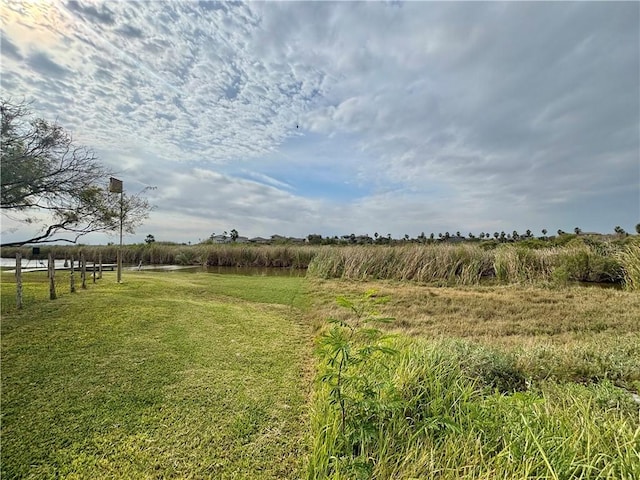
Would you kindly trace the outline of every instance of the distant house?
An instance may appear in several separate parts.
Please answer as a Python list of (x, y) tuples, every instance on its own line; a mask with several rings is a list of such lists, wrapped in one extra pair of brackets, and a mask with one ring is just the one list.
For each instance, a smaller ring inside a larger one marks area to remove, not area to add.
[(242, 236), (238, 236), (235, 241), (235, 243), (247, 243), (250, 241), (248, 237)]
[(223, 235), (216, 235), (209, 238), (214, 243), (220, 244), (229, 243), (231, 242), (231, 238)]
[(256, 237), (248, 239), (249, 243), (262, 244), (269, 244), (271, 241), (268, 239), (261, 237)]

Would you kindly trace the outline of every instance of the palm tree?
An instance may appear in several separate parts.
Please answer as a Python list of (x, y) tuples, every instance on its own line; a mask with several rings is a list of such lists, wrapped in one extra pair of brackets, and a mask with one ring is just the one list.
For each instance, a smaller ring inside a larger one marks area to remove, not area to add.
[(547, 232), (548, 232), (546, 228), (543, 228), (542, 231), (543, 236), (545, 236), (546, 238)]
[(582, 231), (579, 227), (575, 227), (574, 229), (574, 233), (577, 235), (580, 235)]

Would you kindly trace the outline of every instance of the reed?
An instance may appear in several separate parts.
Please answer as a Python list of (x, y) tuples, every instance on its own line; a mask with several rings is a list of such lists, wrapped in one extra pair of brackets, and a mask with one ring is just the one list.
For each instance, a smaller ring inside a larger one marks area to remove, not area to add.
[(624, 284), (626, 289), (634, 291), (640, 290), (640, 242), (626, 245), (621, 251), (617, 253), (617, 258), (620, 262), (623, 270)]
[[(233, 267), (268, 267), (306, 269), (320, 247), (307, 246), (275, 245), (218, 244), (181, 245), (173, 244), (153, 243), (145, 244), (124, 245), (122, 251), (124, 264), (167, 265), (172, 264)], [(103, 263), (115, 263), (117, 259), (118, 245), (96, 246), (56, 246), (41, 247), (41, 258), (50, 252), (58, 259), (70, 258), (72, 255), (77, 258), (80, 252), (84, 253), (88, 261), (97, 261), (101, 254)], [(18, 249), (3, 249), (2, 255), (9, 258), (19, 252), (26, 258), (31, 258), (31, 248), (22, 247)]]
[[(338, 278), (356, 280), (369, 280), (384, 279), (448, 285), (476, 285), (486, 279), (494, 279), (503, 284), (517, 283), (524, 284), (541, 283), (561, 285), (572, 281), (621, 283), (625, 281), (628, 288), (635, 289), (640, 281), (638, 243), (631, 242), (621, 245), (610, 242), (597, 242), (575, 238), (561, 246), (550, 246), (546, 248), (531, 248), (524, 244), (504, 244), (493, 248), (493, 244), (464, 243), (460, 244), (439, 243), (433, 244), (326, 246), (300, 245), (203, 244), (185, 245), (159, 243), (130, 245), (123, 246), (123, 263), (128, 264), (173, 264), (234, 267), (266, 267), (308, 269), (308, 275), (320, 278)], [(82, 250), (88, 261), (97, 261), (100, 254), (104, 263), (116, 262), (118, 245), (101, 246), (46, 246), (41, 248), (41, 255), (45, 257), (50, 250), (56, 258), (77, 257)], [(29, 248), (3, 249), (2, 256), (13, 256), (19, 251), (26, 258), (30, 258), (31, 252)]]
[(475, 245), (413, 245), (389, 247), (385, 246), (357, 246), (337, 248), (325, 247), (314, 258), (309, 266), (308, 275), (323, 278), (340, 278), (357, 280), (378, 279), (389, 279), (403, 281), (434, 282), (440, 281), (453, 284), (474, 284), (479, 282), (481, 278), (492, 274), (491, 258), (492, 252), (484, 250)]
[(554, 248), (541, 250), (534, 250), (509, 246), (495, 250), (494, 263), (494, 269), (496, 277), (501, 283), (531, 283), (535, 281), (547, 281), (551, 280), (554, 269), (558, 263), (558, 250)]

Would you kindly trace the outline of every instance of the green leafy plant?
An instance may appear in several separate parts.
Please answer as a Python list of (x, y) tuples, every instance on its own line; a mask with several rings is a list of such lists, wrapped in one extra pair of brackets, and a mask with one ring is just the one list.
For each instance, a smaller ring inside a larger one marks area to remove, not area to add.
[[(389, 407), (390, 401), (383, 392), (393, 392), (393, 386), (380, 383), (379, 375), (367, 374), (369, 365), (373, 371), (380, 365), (379, 358), (386, 355), (393, 355), (397, 352), (387, 344), (390, 335), (385, 335), (381, 330), (368, 326), (373, 323), (389, 323), (394, 319), (381, 316), (376, 307), (388, 301), (388, 297), (378, 296), (374, 290), (366, 291), (361, 297), (352, 300), (342, 296), (337, 298), (337, 304), (350, 312), (342, 318), (332, 318), (328, 320), (331, 326), (319, 339), (320, 354), (325, 360), (324, 370), (319, 379), (329, 386), (329, 404), (339, 412), (339, 430), (341, 439), (339, 449), (348, 458), (359, 455), (365, 444), (375, 436), (379, 421)], [(353, 470), (361, 473), (367, 470), (367, 465), (353, 464)]]
[(376, 306), (387, 302), (389, 297), (379, 297), (374, 290), (368, 290), (360, 298), (352, 300), (340, 295), (336, 300), (337, 304), (351, 312), (351, 318), (336, 319), (332, 318), (328, 320), (332, 327), (320, 337), (320, 347), (327, 361), (327, 370), (320, 380), (331, 385), (330, 395), (332, 404), (339, 406), (341, 419), (341, 430), (344, 435), (347, 419), (347, 411), (349, 404), (357, 400), (346, 392), (346, 386), (356, 386), (357, 393), (362, 396), (361, 400), (368, 400), (375, 393), (362, 376), (355, 377), (350, 374), (350, 367), (370, 362), (378, 354), (388, 355), (394, 354), (395, 350), (385, 345), (385, 340), (390, 337), (384, 334), (380, 329), (366, 327), (371, 323), (389, 323), (394, 319), (380, 316)]

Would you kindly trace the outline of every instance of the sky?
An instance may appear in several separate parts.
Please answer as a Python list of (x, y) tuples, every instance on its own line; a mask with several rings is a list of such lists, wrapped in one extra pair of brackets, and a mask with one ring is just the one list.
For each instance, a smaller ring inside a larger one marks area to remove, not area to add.
[[(246, 237), (369, 234), (415, 237), (421, 233), (514, 231), (573, 230), (612, 232), (616, 225), (632, 232), (640, 219), (640, 2), (197, 2), (193, 1), (19, 2), (1, 0), (1, 96), (28, 100), (37, 116), (60, 122), (79, 144), (91, 147), (132, 194), (153, 185), (148, 197), (155, 208), (136, 234), (126, 236), (125, 243), (140, 242), (150, 233), (158, 240), (194, 243), (233, 228)], [(3, 242), (26, 236), (34, 229), (3, 218)], [(90, 235), (84, 243), (107, 243), (114, 236)]]

